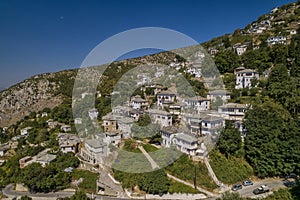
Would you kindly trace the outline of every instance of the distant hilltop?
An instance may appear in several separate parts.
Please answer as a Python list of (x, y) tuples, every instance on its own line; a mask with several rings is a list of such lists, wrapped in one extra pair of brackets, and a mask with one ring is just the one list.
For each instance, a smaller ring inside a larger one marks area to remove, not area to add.
[[(34, 76), (15, 85), (7, 89), (0, 88), (0, 127), (5, 127), (10, 126), (23, 118), (31, 112), (37, 112), (42, 110), (47, 107), (53, 108), (61, 104), (67, 98), (71, 98), (74, 81), (78, 70), (65, 70), (60, 72), (43, 74)], [(244, 28), (235, 30), (234, 33), (215, 38), (202, 44), (207, 50), (212, 57), (216, 57), (218, 53), (227, 51), (234, 52), (236, 55), (241, 56), (248, 51), (268, 47), (277, 44), (283, 44), (290, 45), (292, 36), (298, 33), (298, 29), (300, 22), (300, 2), (287, 4), (281, 7), (272, 9), (270, 12), (261, 16), (255, 21), (249, 24)], [(160, 63), (168, 65), (177, 66), (184, 65), (185, 61), (173, 53), (167, 52), (160, 53), (132, 59), (120, 61), (112, 63), (104, 77), (100, 82), (101, 94), (109, 94), (113, 91), (111, 87), (115, 82), (124, 73), (140, 64), (147, 63)], [(226, 60), (229, 64), (229, 69), (227, 69), (225, 64), (221, 65), (220, 60), (216, 63), (221, 73), (232, 72), (234, 68), (239, 67), (237, 63), (231, 63)], [(257, 69), (261, 73), (266, 69)], [(187, 48), (196, 48), (195, 47), (185, 47)], [(114, 76), (112, 79), (110, 76)]]

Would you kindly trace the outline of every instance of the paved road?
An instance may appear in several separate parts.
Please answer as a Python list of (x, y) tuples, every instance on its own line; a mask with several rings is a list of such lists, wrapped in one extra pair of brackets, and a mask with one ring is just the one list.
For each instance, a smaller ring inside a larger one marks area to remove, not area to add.
[(71, 196), (76, 192), (61, 192), (39, 193), (35, 193), (35, 194), (27, 192), (21, 192), (13, 190), (14, 188), (15, 187), (11, 184), (2, 189), (2, 193), (6, 196), (12, 198), (12, 197), (21, 196), (25, 196), (25, 195), (38, 198), (56, 199), (60, 197), (67, 197)]
[[(67, 197), (71, 196), (75, 193), (73, 192), (62, 192), (40, 193), (32, 194), (28, 192), (20, 192), (13, 190), (13, 186), (14, 185), (10, 184), (3, 189), (2, 192), (4, 195), (10, 197), (10, 198), (18, 196), (24, 196), (26, 195), (34, 198), (40, 200), (44, 199), (55, 200), (59, 197)], [(273, 192), (259, 195), (255, 195), (251, 192), (255, 189), (260, 186), (260, 185), (265, 184), (269, 186), (270, 190), (273, 190), (286, 187), (283, 183), (283, 179), (266, 179), (258, 182), (254, 182), (254, 185), (250, 186), (242, 187), (244, 188), (238, 191), (237, 191), (241, 196), (246, 197), (256, 197), (254, 198), (264, 197), (268, 195)], [(99, 200), (113, 200), (120, 199), (122, 198), (110, 197), (108, 197), (97, 195), (96, 199)], [(201, 192), (205, 193), (209, 196), (214, 196), (214, 194), (207, 191), (201, 191)], [(217, 198), (218, 197), (211, 197), (213, 198), (209, 198), (209, 200), (213, 200)], [(123, 198), (121, 199), (123, 200), (130, 200), (130, 198)], [(170, 175), (167, 175), (171, 178), (176, 178), (177, 181), (177, 177), (170, 177)], [(188, 183), (187, 184), (191, 186), (193, 185), (189, 183)], [(178, 179), (178, 181), (182, 182), (182, 180)], [(199, 192), (200, 190), (202, 188), (198, 188)], [(174, 198), (168, 198), (172, 199), (176, 199), (176, 197)]]
[[(269, 186), (270, 190), (275, 189), (283, 188), (287, 187), (283, 184), (283, 179), (267, 179), (257, 182), (253, 182), (255, 183), (251, 186), (246, 186), (241, 189), (242, 190), (237, 191), (241, 196), (246, 197), (264, 197), (268, 195), (268, 193), (264, 194), (256, 195), (253, 194), (253, 190), (254, 190), (260, 186), (260, 185), (265, 184)], [(270, 193), (272, 193), (271, 191)]]
[[(13, 190), (14, 188), (15, 187), (11, 184), (2, 189), (2, 193), (6, 196), (10, 198), (24, 196), (26, 195), (31, 197), (34, 199), (41, 200), (43, 199), (55, 200), (60, 197), (68, 197), (72, 196), (75, 192), (65, 192), (59, 191), (61, 192), (40, 193), (35, 193), (35, 194), (27, 192), (21, 192)], [(116, 200), (121, 199), (118, 197), (112, 197), (96, 195), (96, 197), (94, 194), (94, 198), (95, 196), (97, 200)], [(122, 198), (122, 200), (131, 200), (133, 199), (127, 198)], [(92, 195), (87, 195), (90, 196)]]

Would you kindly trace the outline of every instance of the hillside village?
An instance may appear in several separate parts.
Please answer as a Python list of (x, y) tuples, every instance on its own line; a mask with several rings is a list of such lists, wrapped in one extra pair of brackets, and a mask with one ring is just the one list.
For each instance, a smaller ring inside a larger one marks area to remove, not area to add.
[[(185, 99), (181, 99), (171, 89), (155, 83), (154, 85), (144, 86), (140, 88), (143, 93), (143, 98), (139, 95), (132, 96), (127, 105), (120, 105), (113, 108), (111, 112), (102, 117), (100, 121), (96, 126), (102, 126), (103, 133), (99, 133), (88, 139), (72, 134), (72, 128), (70, 124), (61, 123), (49, 118), (50, 113), (46, 112), (42, 112), (36, 116), (36, 120), (44, 119), (47, 131), (59, 130), (61, 133), (57, 134), (58, 145), (62, 153), (72, 153), (86, 166), (99, 166), (106, 167), (107, 159), (113, 152), (112, 148), (121, 146), (124, 140), (137, 137), (131, 131), (133, 125), (148, 116), (152, 123), (159, 125), (159, 130), (161, 137), (156, 143), (151, 144), (157, 148), (170, 147), (174, 145), (181, 152), (197, 159), (202, 159), (208, 155), (208, 150), (204, 142), (206, 137), (217, 137), (225, 126), (225, 120), (230, 120), (239, 130), (242, 138), (245, 133), (243, 122), (244, 115), (249, 106), (245, 104), (229, 103), (230, 99), (230, 94), (225, 90), (217, 90), (209, 91), (206, 97), (196, 96)], [(39, 163), (44, 167), (48, 164), (56, 160), (56, 154), (46, 153), (50, 150), (48, 147), (34, 156), (26, 156), (18, 160), (21, 169), (33, 163)], [(33, 127), (25, 127), (20, 130), (20, 135), (13, 137), (11, 142), (2, 144), (0, 150), (1, 156), (6, 157), (11, 153), (11, 149), (18, 147), (18, 142), (22, 137), (26, 140)], [(236, 87), (240, 88), (251, 87), (251, 80), (257, 78), (257, 73), (254, 72), (249, 74), (248, 70), (239, 67), (235, 73), (237, 78)], [(91, 120), (96, 120), (98, 116), (98, 109), (90, 109), (87, 114)], [(222, 102), (215, 111), (211, 109), (211, 104), (219, 100)], [(82, 118), (75, 118), (72, 126), (76, 125), (80, 125), (84, 122)], [(80, 98), (85, 99), (89, 94), (83, 93)], [(149, 95), (143, 92), (147, 90), (152, 92)], [(66, 168), (65, 171), (72, 170), (72, 168)], [(99, 190), (100, 194), (105, 191)], [(195, 73), (190, 72), (192, 76)]]
[[(84, 179), (70, 175), (78, 170), (87, 171), (96, 177), (92, 191), (89, 187), (87, 193), (120, 197), (146, 198), (150, 194), (195, 193), (193, 198), (199, 197), (204, 198), (230, 190), (232, 184), (254, 176), (253, 168), (263, 164), (245, 153), (255, 151), (248, 146), (255, 146), (252, 142), (257, 140), (260, 146), (268, 145), (263, 138), (271, 141), (273, 137), (252, 134), (256, 127), (248, 125), (257, 119), (267, 123), (273, 118), (290, 125), (289, 133), (294, 134), (296, 142), (299, 120), (299, 73), (298, 58), (289, 59), (289, 55), (282, 55), (281, 49), (288, 51), (300, 44), (298, 36), (299, 16), (293, 16), (300, 11), (300, 3), (295, 3), (279, 8), (275, 8), (255, 22), (242, 29), (237, 30), (234, 34), (214, 39), (204, 44), (207, 53), (200, 50), (186, 58), (170, 56), (171, 60), (166, 59), (151, 65), (151, 69), (141, 70), (129, 75), (123, 79), (128, 81), (128, 85), (122, 84), (118, 73), (114, 74), (121, 83), (112, 90), (106, 88), (114, 78), (104, 77), (95, 94), (80, 87), (75, 99), (66, 98), (60, 106), (46, 107), (36, 112), (32, 112), (14, 125), (1, 128), (0, 155), (0, 173), (0, 186), (4, 187), (10, 183), (21, 183), (31, 190), (33, 188), (43, 193), (43, 189), (37, 189), (26, 183), (21, 182), (24, 170), (37, 165), (45, 169), (55, 166), (64, 166), (56, 172), (67, 175), (69, 185), (58, 183), (48, 190), (54, 192), (57, 188), (78, 187)], [(174, 193), (167, 189), (148, 191), (141, 185), (137, 186), (126, 179), (124, 174), (113, 167), (131, 162), (132, 168), (137, 171), (144, 167), (145, 172), (156, 170), (170, 182), (172, 176), (181, 176), (176, 170), (180, 169), (180, 162), (189, 165), (189, 178), (179, 177), (190, 184), (187, 189), (181, 185)], [(248, 172), (230, 181), (221, 176), (214, 163), (223, 159), (225, 165), (234, 160), (240, 169)], [(152, 153), (162, 149), (175, 150), (183, 154), (182, 160), (169, 167), (160, 166), (162, 162)], [(269, 51), (278, 50), (276, 56), (279, 60), (262, 65), (249, 67), (252, 54)], [(289, 173), (297, 171), (300, 167), (296, 164), (292, 166), (283, 167), (270, 173), (266, 170), (260, 168), (254, 173), (260, 178), (279, 176), (282, 171)], [(210, 74), (206, 68), (206, 59), (209, 53), (221, 73), (213, 77), (208, 77)], [(222, 136), (227, 131), (234, 136), (226, 138), (231, 142), (235, 140), (239, 143), (233, 153), (221, 144), (224, 140)], [(130, 160), (124, 161), (120, 150), (142, 154), (143, 159), (136, 163)], [(72, 113), (71, 105), (77, 104), (82, 105), (95, 96), (97, 102), (95, 107), (84, 108), (78, 107), (77, 114)], [(278, 128), (272, 120), (263, 133), (275, 130), (282, 133), (286, 131), (284, 124)], [(197, 166), (204, 171), (199, 172), (203, 178), (193, 185), (194, 170)], [(122, 61), (108, 70), (118, 69), (121, 74), (126, 61)], [(291, 81), (284, 85), (296, 88), (280, 88), (276, 83), (286, 80)], [(191, 84), (188, 86), (179, 81), (182, 76)], [(64, 156), (72, 161), (70, 165), (63, 162)], [(274, 89), (269, 93), (265, 92), (267, 87)], [(115, 104), (110, 107), (111, 99), (115, 100)], [(277, 117), (277, 113), (283, 113), (284, 117)], [(10, 170), (8, 165), (18, 165)], [(283, 89), (288, 95), (281, 95)], [(136, 66), (143, 63), (141, 58)], [(191, 94), (188, 87), (194, 89)], [(133, 93), (128, 94), (133, 87)], [(157, 168), (164, 168), (162, 172)], [(273, 147), (267, 146), (266, 150)], [(296, 155), (297, 151), (290, 154)]]

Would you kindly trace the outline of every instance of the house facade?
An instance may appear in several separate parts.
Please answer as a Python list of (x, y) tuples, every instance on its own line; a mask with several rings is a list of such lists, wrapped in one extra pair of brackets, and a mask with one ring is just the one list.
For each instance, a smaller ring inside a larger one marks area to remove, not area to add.
[(184, 117), (185, 122), (187, 127), (192, 135), (199, 136), (201, 135), (201, 116), (198, 114), (186, 114)]
[(117, 115), (129, 117), (130, 115), (130, 111), (133, 109), (126, 106), (121, 106), (119, 105), (112, 108), (112, 113)]
[(215, 56), (218, 52), (218, 49), (214, 47), (210, 47), (208, 48), (208, 52), (209, 52), (211, 56)]
[(113, 113), (108, 113), (108, 114), (102, 117), (102, 125), (104, 129), (104, 132), (113, 132), (117, 131), (118, 127), (117, 123), (117, 119), (118, 117), (121, 118), (121, 116), (114, 115)]
[(58, 122), (53, 120), (54, 119), (50, 119), (46, 121), (48, 125), (48, 126), (50, 129), (54, 129), (58, 124)]
[(84, 142), (84, 146), (80, 149), (80, 157), (86, 161), (92, 164), (99, 164), (103, 163), (103, 158), (107, 156), (108, 154), (108, 145), (99, 139), (89, 139), (91, 140), (87, 140)]
[(227, 120), (231, 120), (236, 121), (236, 120), (240, 121), (244, 119), (245, 113), (247, 109), (247, 105), (243, 104), (231, 103), (230, 103), (223, 105), (218, 108), (218, 113)]
[(71, 131), (71, 126), (69, 125), (62, 125), (60, 129), (62, 130), (60, 131), (69, 132)]
[(21, 130), (20, 134), (21, 132), (21, 136), (27, 136), (29, 134), (29, 130), (33, 128), (31, 127), (27, 127), (22, 129)]
[(169, 113), (165, 111), (161, 110), (153, 109), (149, 109), (149, 113), (150, 117), (155, 121), (153, 122), (161, 125), (161, 127), (170, 126), (172, 125), (172, 114)]
[(245, 70), (238, 71), (236, 74), (236, 84), (235, 88), (238, 89), (245, 88), (249, 87), (248, 88), (254, 87), (251, 83), (253, 79), (259, 79), (259, 73), (257, 71), (249, 69), (245, 69)]
[(178, 115), (177, 116), (181, 114), (182, 112), (183, 107), (184, 109), (185, 104), (183, 103), (173, 103), (175, 104), (170, 104), (168, 108), (170, 113), (174, 115)]
[(106, 144), (111, 144), (117, 146), (120, 144), (122, 138), (122, 134), (115, 132), (107, 132), (103, 134), (106, 136), (105, 137), (104, 142), (108, 143)]
[(170, 148), (172, 145), (176, 147), (177, 149), (183, 153), (193, 156), (197, 155), (196, 154), (196, 152), (199, 147), (199, 143), (197, 138), (189, 134), (178, 132), (178, 131), (175, 127), (171, 126), (167, 126), (169, 127), (163, 127), (160, 131), (160, 132), (162, 136), (162, 145), (168, 148)]
[(218, 134), (225, 126), (225, 119), (220, 117), (208, 116), (204, 116), (202, 117), (201, 118), (201, 135), (209, 135)]
[(172, 140), (172, 142), (176, 147), (178, 150), (184, 153), (189, 155), (194, 156), (196, 155), (196, 152), (199, 147), (198, 140), (197, 138), (191, 135), (186, 134), (182, 133), (178, 133), (177, 135), (176, 133)]
[(130, 102), (130, 106), (134, 109), (138, 109), (147, 110), (149, 108), (149, 104), (147, 100), (143, 99), (138, 95), (137, 95), (133, 97), (132, 97)]
[(284, 44), (285, 46), (287, 39), (285, 36), (272, 36), (274, 37), (269, 37), (267, 40), (268, 44), (271, 45), (280, 44)]
[(204, 111), (210, 109), (210, 101), (208, 99), (198, 96), (194, 96), (196, 97), (192, 97), (186, 100), (185, 101), (187, 108), (200, 112), (198, 111)]
[(80, 143), (80, 141), (79, 137), (73, 134), (64, 133), (60, 133), (57, 137), (59, 146), (60, 148), (63, 153), (67, 153), (71, 152), (75, 154), (76, 153), (78, 152), (78, 148)]
[(168, 127), (163, 127), (160, 131), (162, 138), (162, 145), (168, 148), (172, 145), (172, 140), (177, 132), (177, 129), (175, 127), (171, 126), (166, 126)]
[(162, 91), (164, 92), (159, 92), (161, 93), (157, 94), (157, 106), (158, 106), (162, 107), (164, 104), (168, 104), (173, 103), (175, 102), (176, 96), (174, 93), (167, 91)]
[(238, 56), (240, 56), (245, 53), (250, 43), (248, 42), (246, 42), (242, 44), (240, 43), (238, 43), (233, 46), (234, 51), (236, 52)]
[(118, 120), (118, 127), (119, 131), (123, 133), (123, 137), (125, 138), (129, 138), (131, 133), (131, 128), (134, 122), (135, 121), (131, 118), (127, 117), (123, 117)]
[(82, 118), (75, 118), (74, 120), (74, 124), (82, 124)]
[(48, 113), (46, 112), (42, 112), (41, 117), (47, 117), (48, 115)]
[(143, 111), (141, 110), (132, 109), (130, 112), (130, 117), (134, 119), (136, 121), (138, 121), (141, 115), (143, 115)]
[(4, 156), (6, 153), (10, 148), (8, 144), (0, 144), (0, 157)]
[(205, 114), (198, 115), (200, 114), (187, 114), (186, 116), (185, 114), (186, 125), (190, 132), (190, 134), (196, 137), (208, 135), (217, 134), (224, 126), (225, 128), (225, 118), (213, 116)]
[(225, 90), (211, 90), (213, 91), (209, 91), (209, 93), (207, 95), (207, 99), (208, 99), (213, 102), (217, 100), (217, 98), (219, 98), (224, 102), (225, 102), (230, 99), (230, 94)]
[(241, 56), (242, 55), (246, 52), (247, 48), (247, 45), (241, 45), (237, 47), (236, 50), (237, 55)]

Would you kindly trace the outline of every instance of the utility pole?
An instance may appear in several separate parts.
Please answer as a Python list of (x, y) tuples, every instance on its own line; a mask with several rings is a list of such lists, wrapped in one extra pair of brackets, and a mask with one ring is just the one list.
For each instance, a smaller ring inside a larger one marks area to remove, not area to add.
[(194, 162), (194, 188), (197, 189), (196, 182), (196, 166)]

